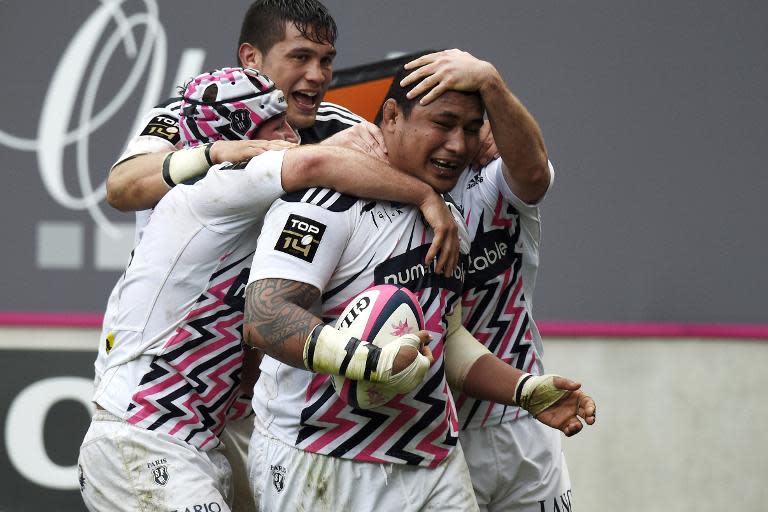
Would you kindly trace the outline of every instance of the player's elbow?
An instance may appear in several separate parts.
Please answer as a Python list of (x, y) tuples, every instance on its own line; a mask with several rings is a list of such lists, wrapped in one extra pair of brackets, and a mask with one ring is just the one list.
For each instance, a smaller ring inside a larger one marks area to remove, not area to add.
[(126, 212), (134, 210), (127, 199), (128, 194), (127, 191), (128, 185), (118, 172), (113, 171), (109, 175), (106, 184), (106, 199), (108, 204), (112, 207), (120, 211)]
[(524, 201), (529, 204), (534, 204), (539, 202), (545, 195), (550, 185), (551, 179), (551, 175), (547, 158), (544, 152), (543, 159), (531, 164), (526, 172), (521, 174), (524, 178), (521, 181), (517, 195)]

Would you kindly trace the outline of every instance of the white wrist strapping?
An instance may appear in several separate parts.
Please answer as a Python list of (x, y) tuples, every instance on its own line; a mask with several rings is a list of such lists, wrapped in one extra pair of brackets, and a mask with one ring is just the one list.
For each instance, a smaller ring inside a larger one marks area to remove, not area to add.
[(204, 174), (213, 164), (210, 155), (210, 149), (213, 143), (192, 147), (169, 153), (164, 159), (162, 167), (162, 176), (167, 185), (171, 188), (190, 179)]
[(398, 393), (408, 393), (421, 383), (429, 367), (429, 360), (419, 352), (413, 362), (407, 367), (395, 375), (391, 375), (395, 357), (402, 346), (410, 346), (418, 351), (420, 347), (419, 338), (413, 334), (407, 334), (391, 342), (382, 348), (342, 333), (333, 327), (320, 323), (313, 330), (305, 342), (303, 354), (304, 364), (308, 370), (318, 373), (339, 375), (352, 380), (364, 380), (385, 385)]
[(515, 389), (515, 403), (530, 413), (535, 417), (555, 403), (570, 391), (556, 388), (553, 381), (557, 375), (551, 374), (536, 376), (527, 373), (523, 373), (518, 380)]
[(451, 388), (458, 391), (462, 391), (464, 381), (469, 371), (478, 359), (487, 354), (492, 354), (488, 349), (466, 330), (461, 322), (461, 305), (457, 303), (452, 313), (446, 318), (447, 326), (444, 359), (446, 379)]

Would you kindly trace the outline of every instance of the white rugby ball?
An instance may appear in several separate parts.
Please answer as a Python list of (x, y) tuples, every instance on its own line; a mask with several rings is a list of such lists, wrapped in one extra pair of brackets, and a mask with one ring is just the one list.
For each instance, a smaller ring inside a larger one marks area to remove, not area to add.
[[(367, 289), (352, 300), (339, 317), (335, 326), (339, 331), (382, 348), (395, 339), (409, 333), (414, 333), (424, 328), (424, 319), (422, 310), (416, 296), (407, 289), (392, 285), (378, 285)], [(350, 380), (340, 376), (333, 376), (332, 381), (337, 395), (349, 405), (356, 408), (369, 409), (384, 405), (395, 397), (396, 393), (380, 385), (364, 381)]]

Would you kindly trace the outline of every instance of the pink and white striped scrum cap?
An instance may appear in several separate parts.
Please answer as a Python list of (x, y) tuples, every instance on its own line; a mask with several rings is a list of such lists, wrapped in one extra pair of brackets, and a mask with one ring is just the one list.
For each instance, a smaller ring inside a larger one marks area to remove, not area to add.
[(260, 125), (275, 116), (284, 113), (287, 109), (287, 103), (283, 92), (277, 88), (271, 79), (251, 68), (223, 68), (207, 73), (201, 74), (190, 81), (184, 88), (180, 114), (181, 139), (188, 148), (218, 140), (252, 140)]

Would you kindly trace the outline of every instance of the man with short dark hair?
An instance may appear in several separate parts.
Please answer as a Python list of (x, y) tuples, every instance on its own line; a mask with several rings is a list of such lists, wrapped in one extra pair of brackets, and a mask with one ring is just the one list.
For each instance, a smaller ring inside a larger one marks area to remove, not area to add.
[[(326, 9), (318, 0), (258, 0), (249, 7), (243, 21), (237, 52), (240, 66), (259, 70), (271, 78), (286, 95), (288, 106), (288, 122), (298, 133), (302, 144), (319, 142), (340, 131), (362, 122), (361, 118), (340, 106), (322, 101), (330, 83), (335, 55), (336, 23)], [(130, 140), (126, 149), (111, 170), (107, 182), (107, 200), (115, 209), (133, 211), (151, 209), (169, 189), (161, 174), (162, 163), (168, 152), (181, 149), (178, 133), (178, 118), (179, 98), (171, 98), (150, 111), (138, 134)], [(280, 147), (273, 142), (253, 141), (221, 141), (211, 146), (210, 157), (213, 163), (243, 161), (267, 149)], [(366, 145), (383, 156), (376, 130), (361, 130), (359, 135)], [(184, 177), (191, 178), (204, 174), (210, 165), (190, 166)], [(146, 213), (136, 216), (139, 229), (146, 221)]]
[[(579, 384), (555, 375), (534, 376), (503, 363), (459, 325), (458, 310), (466, 268), (463, 264), (452, 276), (440, 276), (432, 266), (421, 266), (431, 236), (417, 213), (410, 207), (380, 201), (374, 202), (322, 191), (313, 190), (284, 196), (269, 210), (254, 258), (246, 294), (245, 340), (266, 353), (254, 394), (255, 430), (248, 456), (255, 496), (262, 510), (316, 509), (320, 504), (332, 510), (395, 510), (405, 505), (408, 510), (477, 510), (477, 505), (458, 438), (455, 410), (448, 383), (476, 398), (521, 406), (547, 425), (572, 436), (594, 420), (594, 402), (579, 389)], [(485, 106), (494, 128), (494, 136), (507, 159), (520, 157), (507, 150), (520, 135), (516, 123), (517, 104), (507, 102), (503, 89), (490, 94), (465, 88), (463, 80), (450, 80), (448, 88), (430, 80), (426, 74), (427, 93), (419, 84), (399, 102), (390, 96), (384, 104), (380, 126), (391, 163), (441, 192), (451, 191), (478, 150)], [(350, 337), (327, 323), (339, 315), (352, 299), (371, 286), (390, 282), (393, 276), (416, 295), (422, 307), (434, 362), (422, 379), (418, 370), (424, 362), (416, 346), (397, 345), (400, 360), (383, 357), (383, 351)], [(385, 405), (369, 410), (354, 408), (333, 390), (332, 376), (375, 382), (400, 393)], [(296, 236), (296, 219), (301, 219), (313, 235), (313, 251), (307, 254), (286, 250), (287, 242)], [(410, 385), (405, 388), (391, 382), (402, 374)], [(465, 72), (480, 75), (484, 66), (472, 65)], [(541, 155), (526, 155), (525, 163), (535, 162)], [(352, 365), (349, 361), (367, 361), (366, 365)]]
[[(508, 88), (495, 66), (464, 52), (450, 50), (420, 57), (408, 66), (413, 73), (402, 81), (404, 85), (417, 84), (408, 95), (414, 99), (423, 93), (422, 103), (428, 103), (450, 88), (480, 94), (485, 105), (501, 158), (481, 168), (464, 172), (451, 194), (463, 212), (472, 243), (461, 302), (463, 324), (491, 353), (510, 366), (536, 376), (544, 374), (542, 339), (533, 318), (533, 294), (538, 270), (541, 223), (539, 207), (554, 177), (539, 126), (529, 112)], [(481, 511), (548, 512), (572, 509), (571, 484), (559, 433), (541, 424), (529, 411), (497, 400), (479, 399), (467, 387), (455, 389), (460, 438)]]

